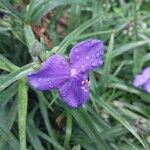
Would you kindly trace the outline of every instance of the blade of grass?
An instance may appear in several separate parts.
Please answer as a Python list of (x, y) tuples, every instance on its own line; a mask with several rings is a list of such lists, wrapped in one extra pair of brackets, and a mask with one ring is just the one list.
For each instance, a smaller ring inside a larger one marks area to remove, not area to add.
[(110, 39), (108, 47), (107, 52), (105, 56), (105, 61), (103, 75), (103, 82), (105, 86), (104, 86), (105, 88), (106, 84), (108, 84), (108, 74), (110, 73), (111, 67), (111, 60), (113, 51), (114, 39), (115, 35), (113, 32), (110, 37)]
[(145, 146), (145, 144), (144, 144), (142, 139), (141, 138), (137, 133), (134, 128), (130, 125), (128, 121), (119, 114), (118, 112), (105, 102), (106, 101), (101, 98), (95, 97), (92, 95), (91, 98), (95, 100), (97, 103), (98, 104), (101, 106), (108, 112), (117, 120), (131, 132), (139, 141), (143, 146), (144, 148)]
[(129, 51), (136, 50), (134, 49), (138, 47), (146, 44), (150, 42), (148, 41), (136, 41), (138, 42), (134, 42), (126, 44), (120, 47), (113, 51), (112, 56), (112, 58), (114, 58), (125, 53)]
[(64, 146), (66, 149), (69, 145), (70, 140), (72, 131), (72, 117), (70, 113), (68, 111), (67, 114), (67, 120), (66, 129), (66, 133), (64, 142)]
[(37, 134), (36, 129), (35, 122), (33, 121), (34, 119), (35, 114), (38, 108), (38, 107), (36, 104), (35, 106), (31, 112), (30, 113), (29, 115), (28, 113), (27, 124), (27, 128), (28, 142), (30, 142), (31, 146), (36, 150), (45, 150)]
[(21, 79), (19, 82), (18, 98), (18, 118), (19, 132), (20, 146), (20, 150), (26, 150), (26, 125), (27, 109), (27, 103), (28, 99), (27, 92), (27, 87), (25, 79)]
[[(16, 100), (12, 105), (9, 112), (8, 113), (7, 117), (5, 118), (6, 120), (5, 119), (6, 123), (7, 133), (8, 131), (9, 133), (15, 120), (17, 115), (17, 105)], [(5, 140), (2, 136), (0, 144), (0, 149), (4, 149), (4, 145), (5, 147), (7, 143), (8, 146), (7, 141), (5, 141)]]
[(40, 6), (39, 8), (37, 7), (32, 14), (31, 19), (30, 17), (31, 21), (32, 22), (36, 22), (40, 20), (41, 20), (41, 18), (49, 12), (50, 12), (57, 7), (63, 5), (72, 4), (81, 3), (79, 4), (83, 3), (84, 5), (85, 1), (79, 0), (73, 1), (75, 0), (50, 0), (52, 1), (46, 0), (45, 3), (44, 2), (42, 8), (40, 4), (39, 6)]
[(57, 143), (59, 142), (57, 142), (47, 135), (39, 130), (37, 130), (38, 135), (42, 138), (50, 143), (56, 148), (59, 150), (66, 150), (59, 144)]
[(107, 143), (106, 145), (106, 142), (101, 138), (100, 134), (99, 134), (94, 126), (93, 122), (91, 118), (85, 110), (80, 108), (81, 109), (71, 110), (71, 112), (72, 114), (75, 119), (78, 123), (79, 125), (91, 139), (96, 144), (97, 148), (100, 148), (102, 150), (109, 150), (109, 147)]
[(2, 69), (6, 71), (10, 71), (8, 72), (14, 71), (20, 68), (15, 65), (2, 55), (0, 53), (0, 69)]
[(8, 88), (0, 93), (0, 104), (4, 103), (8, 103), (6, 102), (11, 99), (17, 92), (18, 89), (17, 88), (18, 85), (16, 84), (11, 85), (9, 88)]
[(44, 95), (42, 93), (38, 92), (37, 92), (39, 103), (40, 105), (39, 106), (41, 111), (42, 117), (43, 115), (44, 122), (46, 126), (49, 136), (50, 136), (55, 140), (57, 141), (54, 133), (52, 129), (51, 123), (48, 116), (48, 112), (47, 108), (44, 103), (45, 100), (46, 102), (46, 99)]
[(32, 64), (29, 64), (25, 66), (24, 66), (17, 70), (12, 72), (12, 73), (9, 74), (5, 77), (1, 79), (0, 80), (0, 92), (10, 85), (11, 84), (15, 82), (15, 81), (20, 79), (21, 78), (26, 76), (34, 70), (33, 68), (35, 64), (34, 63), (30, 63)]

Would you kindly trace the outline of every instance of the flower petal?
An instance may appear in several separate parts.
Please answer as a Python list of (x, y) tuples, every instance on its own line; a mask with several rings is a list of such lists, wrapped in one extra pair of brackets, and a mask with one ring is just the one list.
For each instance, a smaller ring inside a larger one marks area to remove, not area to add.
[(150, 78), (150, 67), (148, 67), (144, 69), (142, 73), (142, 74), (146, 80), (149, 80)]
[(40, 69), (36, 72), (29, 75), (28, 76), (28, 80), (32, 87), (33, 87), (38, 90), (48, 90), (52, 89), (57, 88), (63, 84), (63, 83), (69, 79), (70, 72), (70, 68), (68, 63), (64, 57), (57, 55), (52, 55), (54, 56), (50, 56), (42, 65)]
[(78, 72), (79, 73), (84, 73), (88, 71), (92, 70), (102, 65), (103, 63), (102, 56), (103, 58), (104, 52), (104, 46), (102, 41), (95, 39), (89, 39), (91, 40), (86, 40), (77, 44), (71, 49), (70, 58), (71, 67), (76, 69)]
[(65, 102), (68, 106), (73, 107), (77, 107), (82, 105), (88, 100), (89, 94), (89, 86), (88, 82), (87, 77), (82, 75), (79, 75), (75, 78), (71, 78), (70, 81), (66, 82), (65, 83), (61, 88), (59, 88), (60, 97), (61, 97), (63, 102)]
[(133, 84), (135, 87), (139, 87), (143, 85), (147, 80), (148, 79), (145, 79), (143, 75), (137, 75), (134, 80), (133, 83)]
[(147, 81), (149, 82), (145, 83), (143, 87), (146, 92), (150, 93), (150, 81)]

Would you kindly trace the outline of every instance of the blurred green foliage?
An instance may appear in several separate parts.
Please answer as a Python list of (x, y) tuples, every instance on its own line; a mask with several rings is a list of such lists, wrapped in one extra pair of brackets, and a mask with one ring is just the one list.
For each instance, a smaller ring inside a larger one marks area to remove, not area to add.
[[(138, 73), (146, 66), (150, 66), (150, 15), (149, 11), (150, 0), (56, 0), (0, 0), (0, 91), (0, 150), (49, 150), (53, 149), (58, 150), (79, 150), (83, 149), (88, 150), (150, 150), (150, 95), (132, 86), (132, 82), (134, 75)], [(59, 53), (68, 56), (71, 47), (76, 43), (87, 38), (97, 38), (103, 40), (105, 44), (105, 62), (103, 67), (90, 74), (91, 88), (90, 99), (86, 105), (81, 108), (73, 109), (69, 108), (61, 102), (55, 91), (41, 92), (37, 92), (30, 88), (26, 80), (26, 76), (31, 72), (39, 68), (41, 61), (44, 61), (50, 55), (54, 53)], [(34, 27), (36, 27), (36, 31), (33, 31)]]

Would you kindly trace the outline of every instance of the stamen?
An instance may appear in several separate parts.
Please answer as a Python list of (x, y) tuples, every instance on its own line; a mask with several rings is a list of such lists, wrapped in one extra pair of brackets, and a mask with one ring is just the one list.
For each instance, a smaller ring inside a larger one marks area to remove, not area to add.
[(86, 88), (85, 87), (81, 87), (81, 89), (85, 90)]
[(84, 80), (80, 83), (82, 83), (82, 85), (86, 82)]

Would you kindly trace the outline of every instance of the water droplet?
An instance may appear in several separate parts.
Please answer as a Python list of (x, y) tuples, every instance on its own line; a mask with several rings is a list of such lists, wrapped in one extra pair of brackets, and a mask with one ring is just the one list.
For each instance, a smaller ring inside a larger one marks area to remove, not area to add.
[(86, 69), (85, 66), (81, 65), (81, 69), (83, 73)]
[(89, 60), (90, 58), (89, 54), (87, 57), (86, 55), (86, 59)]
[(97, 62), (92, 62), (92, 66), (95, 67), (97, 64)]
[(66, 97), (66, 93), (62, 93), (62, 97)]
[(52, 82), (51, 83), (49, 79), (48, 83), (51, 88), (55, 87), (54, 86)]
[(94, 54), (92, 54), (92, 57), (95, 58), (97, 56)]
[(80, 51), (76, 48), (74, 51), (75, 52), (76, 52)]
[(85, 83), (84, 79), (81, 83), (82, 84), (84, 84)]
[(70, 76), (72, 77), (76, 76), (77, 72), (77, 69), (73, 68), (70, 70)]
[(81, 57), (77, 56), (76, 55), (76, 59), (79, 59)]

